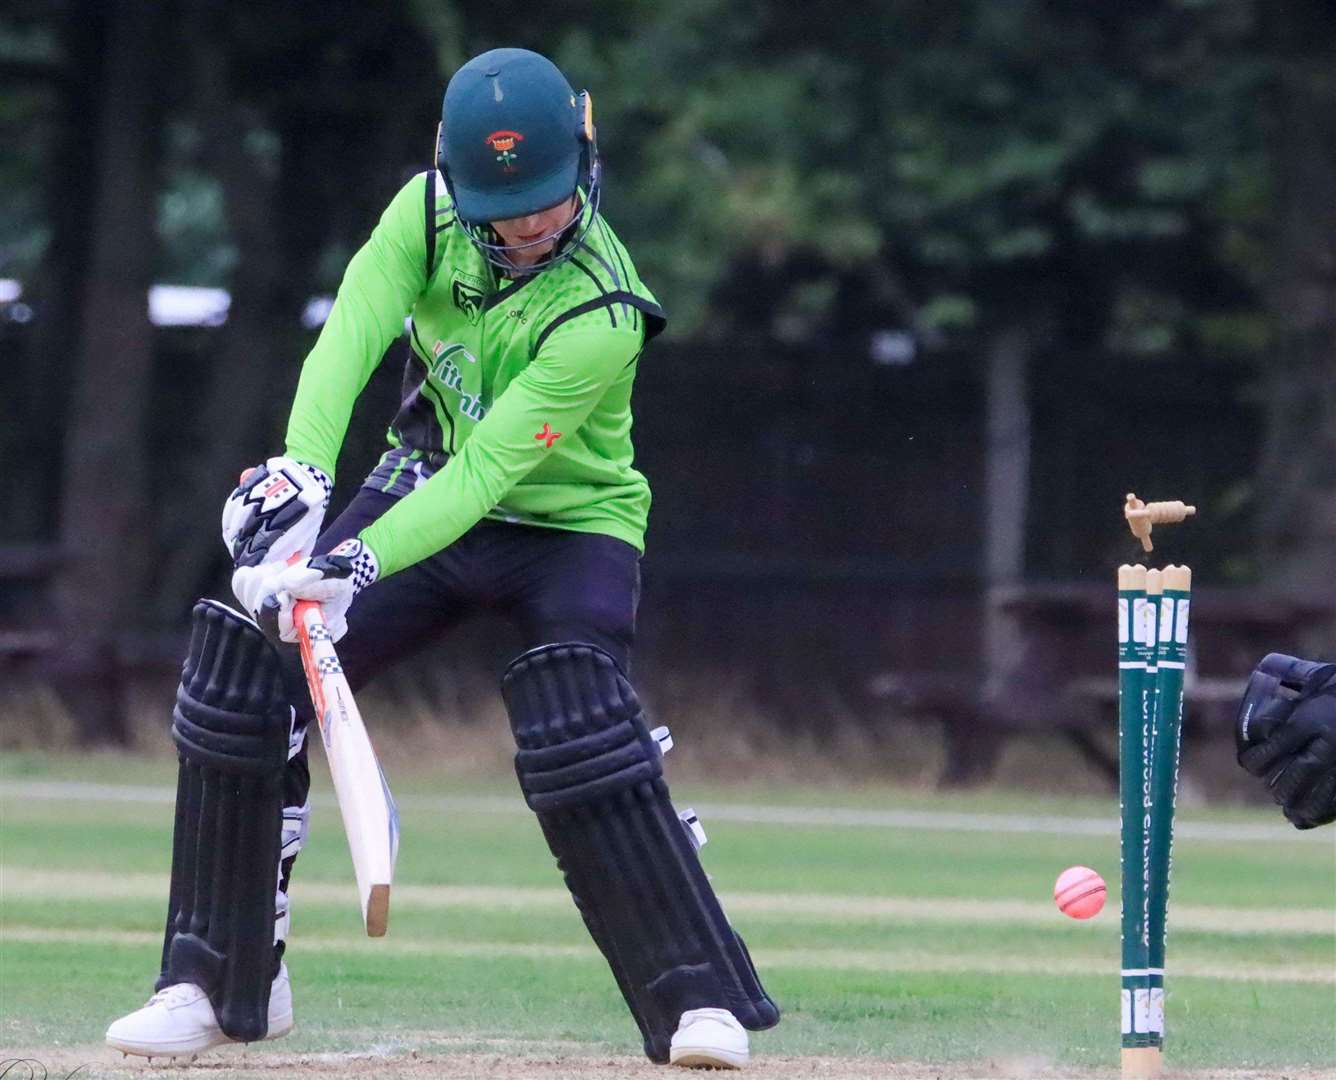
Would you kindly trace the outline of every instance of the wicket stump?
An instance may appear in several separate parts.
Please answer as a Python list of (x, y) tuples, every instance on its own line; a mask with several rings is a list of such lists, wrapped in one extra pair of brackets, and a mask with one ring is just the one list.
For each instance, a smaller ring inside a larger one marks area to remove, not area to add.
[(1121, 816), (1121, 1014), (1122, 1072), (1125, 1077), (1158, 1076), (1164, 1035), (1164, 987), (1166, 922), (1177, 784), (1190, 599), (1191, 573), (1187, 567), (1167, 566), (1163, 571), (1124, 565), (1118, 571), (1120, 806)]

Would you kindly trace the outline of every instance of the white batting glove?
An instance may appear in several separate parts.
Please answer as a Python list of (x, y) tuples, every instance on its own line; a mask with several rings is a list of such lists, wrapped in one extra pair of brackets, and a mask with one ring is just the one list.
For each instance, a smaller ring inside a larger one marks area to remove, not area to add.
[[(344, 541), (327, 554), (299, 561), (283, 568), (276, 574), (266, 573), (258, 588), (270, 590), (260, 604), (272, 602), (277, 606), (280, 637), (284, 642), (296, 642), (298, 637), (293, 618), (293, 607), (299, 599), (319, 602), (332, 638), (336, 643), (347, 631), (347, 612), (357, 594), (378, 578), (379, 568), (374, 554), (358, 538)], [(239, 568), (237, 574), (269, 571), (269, 567)], [(238, 588), (234, 574), (234, 592)]]
[[(321, 469), (281, 456), (268, 459), (264, 464), (247, 471), (226, 501), (222, 515), (222, 537), (236, 567), (251, 567), (266, 563), (284, 563), (295, 554), (312, 549), (319, 534), (333, 483)], [(238, 594), (238, 599), (251, 610), (244, 597)]]
[(244, 610), (258, 622), (266, 600), (280, 591), (277, 582), (286, 567), (283, 563), (263, 563), (255, 566), (239, 566), (234, 570), (231, 583), (234, 595)]

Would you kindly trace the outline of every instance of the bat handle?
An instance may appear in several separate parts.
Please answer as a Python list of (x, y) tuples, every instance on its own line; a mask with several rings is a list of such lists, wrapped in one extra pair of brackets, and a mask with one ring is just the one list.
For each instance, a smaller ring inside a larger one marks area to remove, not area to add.
[[(293, 621), (305, 676), (317, 720), (324, 735), (327, 711), (325, 695), (310, 629), (314, 624), (325, 625), (318, 601), (299, 600), (294, 603)], [(308, 616), (314, 614), (312, 622), (308, 624)]]
[[(310, 600), (295, 600), (293, 610), (294, 623), (297, 627), (300, 638), (303, 642), (307, 639), (306, 623), (305, 619), (306, 613), (314, 609), (319, 615), (323, 623), (323, 614), (320, 610), (318, 601)], [(306, 557), (298, 551), (288, 558), (286, 565), (292, 566)]]

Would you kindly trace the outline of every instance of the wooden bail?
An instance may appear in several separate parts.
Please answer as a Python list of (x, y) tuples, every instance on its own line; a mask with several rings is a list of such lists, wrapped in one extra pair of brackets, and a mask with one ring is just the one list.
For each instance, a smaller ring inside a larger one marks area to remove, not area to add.
[(1181, 501), (1161, 501), (1146, 503), (1136, 497), (1135, 493), (1127, 493), (1124, 511), (1125, 518), (1131, 531), (1141, 542), (1145, 552), (1150, 552), (1154, 549), (1151, 538), (1152, 527), (1157, 524), (1180, 523), (1196, 513), (1196, 507), (1186, 504)]

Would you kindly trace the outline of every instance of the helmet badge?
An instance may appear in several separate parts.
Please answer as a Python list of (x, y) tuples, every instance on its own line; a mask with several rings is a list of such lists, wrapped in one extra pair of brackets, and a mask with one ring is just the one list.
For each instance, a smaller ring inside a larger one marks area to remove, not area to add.
[(502, 170), (507, 173), (517, 172), (514, 163), (518, 159), (515, 151), (517, 143), (523, 141), (524, 137), (521, 133), (509, 130), (500, 130), (487, 135), (484, 141), (496, 154), (496, 159), (502, 166)]

